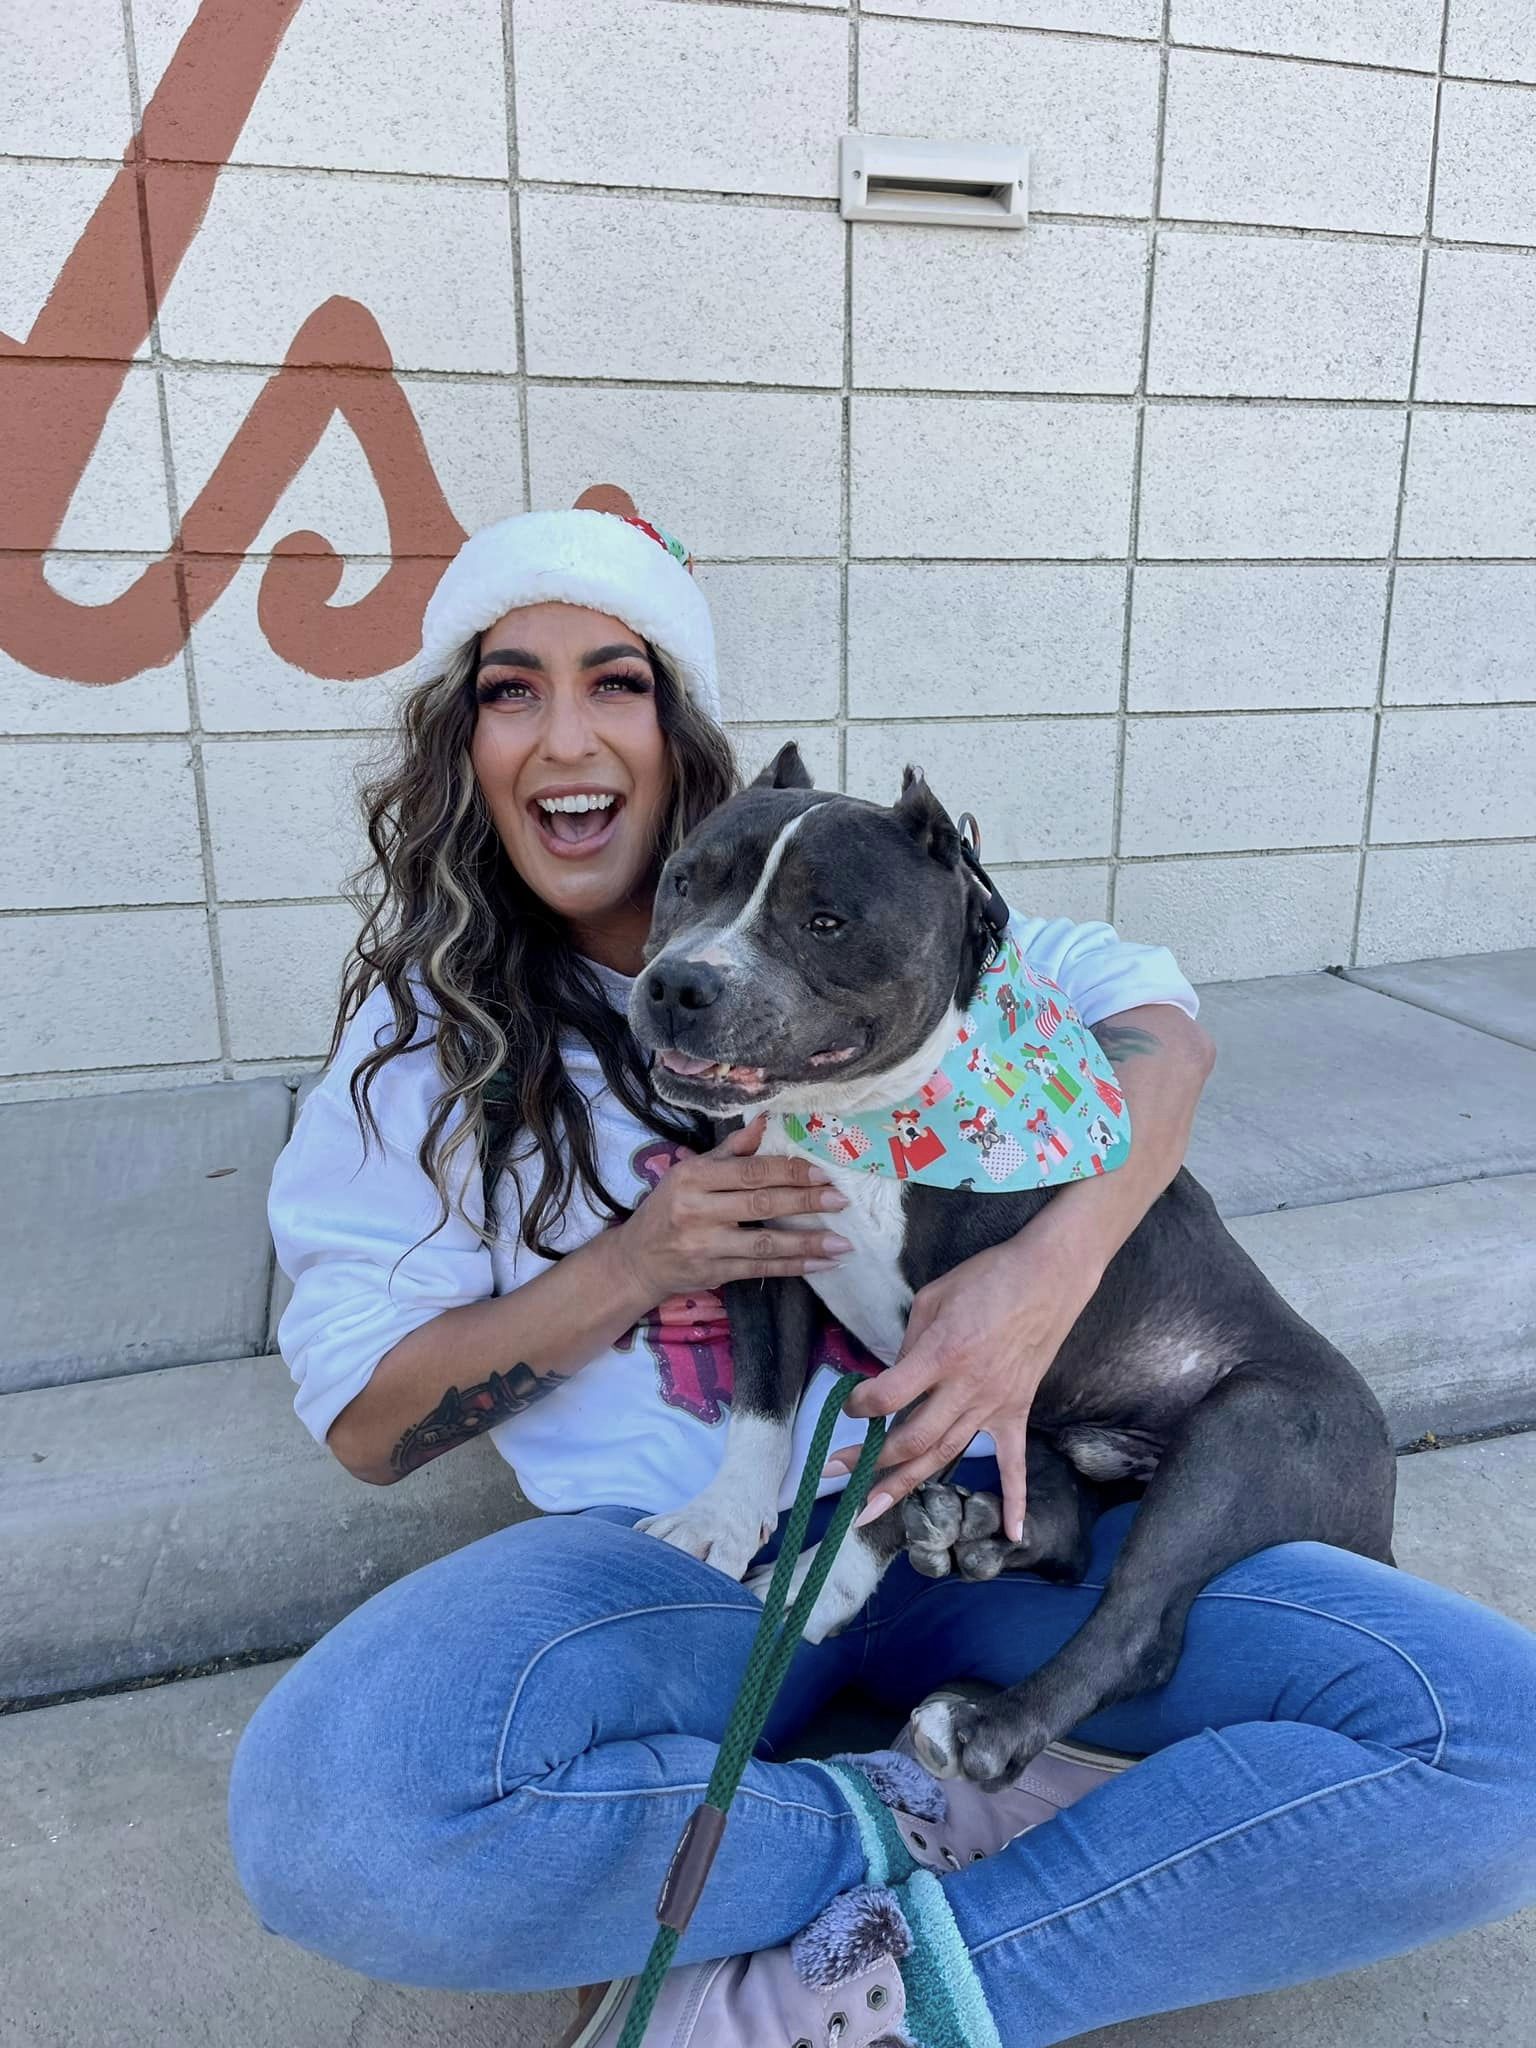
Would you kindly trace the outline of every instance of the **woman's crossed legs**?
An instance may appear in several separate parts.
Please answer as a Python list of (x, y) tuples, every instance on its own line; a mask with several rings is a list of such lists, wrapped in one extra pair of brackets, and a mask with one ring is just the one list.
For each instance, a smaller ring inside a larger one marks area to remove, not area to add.
[[(990, 1860), (945, 1879), (945, 1890), (1008, 2048), (1035, 2048), (1126, 2018), (1351, 1969), (1536, 1901), (1536, 1638), (1478, 1605), (1391, 1569), (1315, 1544), (1264, 1552), (1218, 1577), (1195, 1604), (1179, 1669), (1166, 1687), (1093, 1717), (1082, 1735), (1147, 1759)], [(618, 1513), (547, 1519), (502, 1531), (400, 1581), (342, 1622), (279, 1683), (253, 1721), (235, 1762), (230, 1822), (241, 1879), (269, 1928), (368, 1975), (479, 1992), (551, 1988), (636, 1972), (650, 1944), (657, 1887), (680, 1828), (702, 1793), (752, 1639), (758, 1604), (720, 1574), (636, 1531)], [(1075, 1589), (1020, 1576), (981, 1585), (924, 1581), (898, 1563), (861, 1619), (841, 1637), (799, 1653), (769, 1728), (765, 1757), (751, 1763), (681, 1961), (778, 1945), (865, 1875), (856, 1822), (831, 1776), (792, 1755), (795, 1734), (833, 1691), (855, 1681), (900, 1713), (945, 1678), (1015, 1681), (1049, 1657), (1089, 1612), (1133, 1509), (1102, 1520), (1087, 1581)]]

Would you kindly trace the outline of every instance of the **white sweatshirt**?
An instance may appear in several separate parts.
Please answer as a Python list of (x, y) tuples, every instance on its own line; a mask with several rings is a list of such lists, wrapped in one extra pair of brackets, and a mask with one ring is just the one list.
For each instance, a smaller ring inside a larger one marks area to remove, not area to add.
[[(439, 1197), (416, 1160), (420, 1140), (444, 1081), (430, 1040), (385, 1063), (370, 1095), (384, 1144), (365, 1148), (348, 1092), (352, 1074), (392, 1015), (387, 992), (377, 988), (352, 1020), (337, 1056), (311, 1093), (274, 1171), (268, 1210), (279, 1264), (295, 1286), (279, 1328), (279, 1346), (297, 1385), (296, 1412), (318, 1441), (367, 1383), (380, 1360), (409, 1333), (450, 1308), (510, 1292), (548, 1267), (516, 1238), (517, 1201), (507, 1189), (497, 1205), (505, 1227), (494, 1245), (484, 1245), (456, 1209), (434, 1233)], [(607, 1502), (660, 1512), (684, 1505), (712, 1478), (722, 1456), (731, 1385), (729, 1330), (719, 1297), (703, 1291), (668, 1301), (551, 1395), (490, 1432), (530, 1500), (545, 1510), (568, 1511)], [(1141, 1005), (1169, 1003), (1195, 1016), (1198, 1000), (1167, 949), (1122, 942), (1108, 924), (1014, 917), (1012, 931), (1029, 964), (1060, 985), (1087, 1024)], [(602, 1178), (619, 1200), (638, 1203), (683, 1152), (646, 1129), (611, 1097), (587, 1041), (570, 1034), (562, 1046), (569, 1071), (591, 1103)], [(796, 1452), (782, 1497), (787, 1506), (835, 1366), (822, 1365), (801, 1406)], [(577, 1192), (553, 1243), (569, 1250), (589, 1240), (604, 1224)], [(476, 1221), (484, 1214), (477, 1167), (465, 1166), (463, 1206)], [(617, 1009), (627, 1005), (630, 979), (599, 967), (599, 977)], [(833, 1447), (862, 1439), (863, 1424), (844, 1418)], [(834, 1492), (845, 1480), (835, 1475), (820, 1490)], [(974, 1453), (990, 1451), (990, 1439), (977, 1438)]]

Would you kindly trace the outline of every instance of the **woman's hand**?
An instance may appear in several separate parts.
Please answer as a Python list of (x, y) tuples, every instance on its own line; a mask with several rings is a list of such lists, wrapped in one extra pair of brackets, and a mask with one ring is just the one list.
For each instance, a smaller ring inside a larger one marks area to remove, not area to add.
[(804, 1157), (755, 1157), (767, 1124), (760, 1116), (707, 1153), (678, 1161), (612, 1236), (648, 1305), (678, 1294), (714, 1289), (730, 1281), (801, 1275), (833, 1268), (853, 1248), (842, 1236), (804, 1226), (782, 1229), (742, 1227), (846, 1208), (848, 1199), (830, 1185), (830, 1176)]
[[(1015, 1238), (964, 1262), (915, 1294), (901, 1352), (892, 1367), (854, 1391), (847, 1412), (863, 1417), (892, 1414), (922, 1397), (917, 1411), (891, 1431), (881, 1451), (875, 1491), (860, 1520), (872, 1520), (960, 1456), (977, 1433), (987, 1431), (994, 1439), (1004, 1501), (1004, 1531), (1014, 1542), (1021, 1539), (1026, 1505), (1026, 1429), (1034, 1396), (1071, 1328), (1095, 1290), (1100, 1274), (1066, 1258), (1052, 1237), (1026, 1228)], [(859, 1453), (857, 1445), (835, 1455), (827, 1468), (850, 1470)]]

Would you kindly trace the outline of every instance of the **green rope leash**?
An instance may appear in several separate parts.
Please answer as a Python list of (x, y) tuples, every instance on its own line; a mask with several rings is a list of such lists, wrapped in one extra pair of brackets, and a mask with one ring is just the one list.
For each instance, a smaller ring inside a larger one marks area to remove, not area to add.
[(885, 1431), (884, 1418), (871, 1419), (857, 1464), (821, 1541), (801, 1591), (786, 1613), (788, 1590), (812, 1512), (837, 1416), (861, 1376), (851, 1372), (842, 1375), (828, 1396), (817, 1423), (764, 1604), (764, 1610), (703, 1801), (690, 1818), (674, 1852), (656, 1909), (660, 1927), (638, 1983), (617, 2048), (640, 2048), (665, 1976), (697, 1903), (724, 1831), (727, 1814), (815, 1603), (848, 1530), (868, 1497)]

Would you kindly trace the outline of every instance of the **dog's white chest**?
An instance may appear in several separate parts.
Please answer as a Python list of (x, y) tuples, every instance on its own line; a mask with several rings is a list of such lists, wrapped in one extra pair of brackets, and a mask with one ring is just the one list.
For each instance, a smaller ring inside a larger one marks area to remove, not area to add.
[[(785, 1227), (825, 1230), (840, 1234), (854, 1246), (837, 1270), (807, 1275), (808, 1282), (838, 1322), (886, 1365), (893, 1363), (900, 1349), (913, 1293), (900, 1271), (899, 1258), (905, 1231), (902, 1183), (820, 1159), (816, 1163), (849, 1202), (848, 1208), (781, 1219)], [(765, 1155), (788, 1156), (796, 1151), (781, 1127), (772, 1118), (759, 1150)]]

